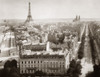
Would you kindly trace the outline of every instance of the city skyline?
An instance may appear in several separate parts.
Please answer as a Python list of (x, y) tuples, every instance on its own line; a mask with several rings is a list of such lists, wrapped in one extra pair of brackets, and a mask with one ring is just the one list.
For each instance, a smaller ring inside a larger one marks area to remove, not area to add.
[(100, 9), (99, 1), (100, 2), (99, 0), (51, 0), (53, 1), (49, 0), (0, 0), (0, 19), (26, 19), (28, 14), (28, 2), (31, 2), (31, 12), (33, 19), (50, 19), (55, 18), (53, 19), (66, 18), (75, 18), (76, 15), (80, 15), (82, 19), (83, 18), (100, 18), (99, 13), (100, 13), (99, 9)]
[(100, 77), (100, 19), (99, 12), (100, 14), (99, 8), (100, 10), (99, 0), (47, 0), (0, 0), (0, 77), (53, 77)]

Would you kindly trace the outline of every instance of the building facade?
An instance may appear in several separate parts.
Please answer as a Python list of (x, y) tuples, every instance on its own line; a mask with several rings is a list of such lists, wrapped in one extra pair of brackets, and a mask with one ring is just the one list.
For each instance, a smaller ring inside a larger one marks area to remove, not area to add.
[(69, 52), (65, 54), (59, 54), (61, 55), (55, 54), (48, 54), (50, 53), (46, 54), (42, 54), (44, 53), (39, 54), (27, 55), (21, 55), (20, 58), (20, 74), (25, 75), (23, 74), (28, 74), (29, 75), (33, 74), (37, 71), (42, 71), (44, 73), (49, 74), (47, 75), (52, 74), (59, 75), (64, 74), (67, 70), (69, 66), (70, 58), (70, 53)]

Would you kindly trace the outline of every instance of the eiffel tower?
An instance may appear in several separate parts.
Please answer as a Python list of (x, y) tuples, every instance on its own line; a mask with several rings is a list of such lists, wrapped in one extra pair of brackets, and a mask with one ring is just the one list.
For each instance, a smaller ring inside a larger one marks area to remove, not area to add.
[(28, 14), (27, 18), (25, 22), (28, 22), (33, 21), (31, 14), (31, 3), (29, 1), (29, 5)]

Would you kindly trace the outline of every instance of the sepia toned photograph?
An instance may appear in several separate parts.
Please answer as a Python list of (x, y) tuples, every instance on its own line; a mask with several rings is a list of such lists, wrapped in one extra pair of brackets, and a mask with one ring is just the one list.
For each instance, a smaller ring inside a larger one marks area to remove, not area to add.
[(100, 77), (100, 0), (0, 0), (0, 77)]

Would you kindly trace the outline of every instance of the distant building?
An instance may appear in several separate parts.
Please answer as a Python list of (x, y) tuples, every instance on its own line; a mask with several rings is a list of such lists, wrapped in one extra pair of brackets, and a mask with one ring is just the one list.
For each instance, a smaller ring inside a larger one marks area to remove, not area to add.
[(24, 45), (23, 48), (25, 50), (37, 51), (41, 51), (46, 50), (46, 44), (40, 45), (41, 44), (37, 44), (33, 45)]
[[(49, 44), (41, 43), (31, 45), (33, 44), (25, 45), (23, 45), (23, 49), (25, 50), (38, 51), (49, 51), (47, 50), (58, 51), (64, 49), (68, 50), (68, 43), (59, 44), (57, 45), (53, 43), (49, 42)], [(48, 42), (47, 41), (47, 43), (48, 43)]]
[(76, 16), (76, 18), (72, 21), (75, 22), (80, 21), (80, 16)]
[(21, 32), (27, 30), (27, 28), (23, 27), (17, 27), (16, 30)]

